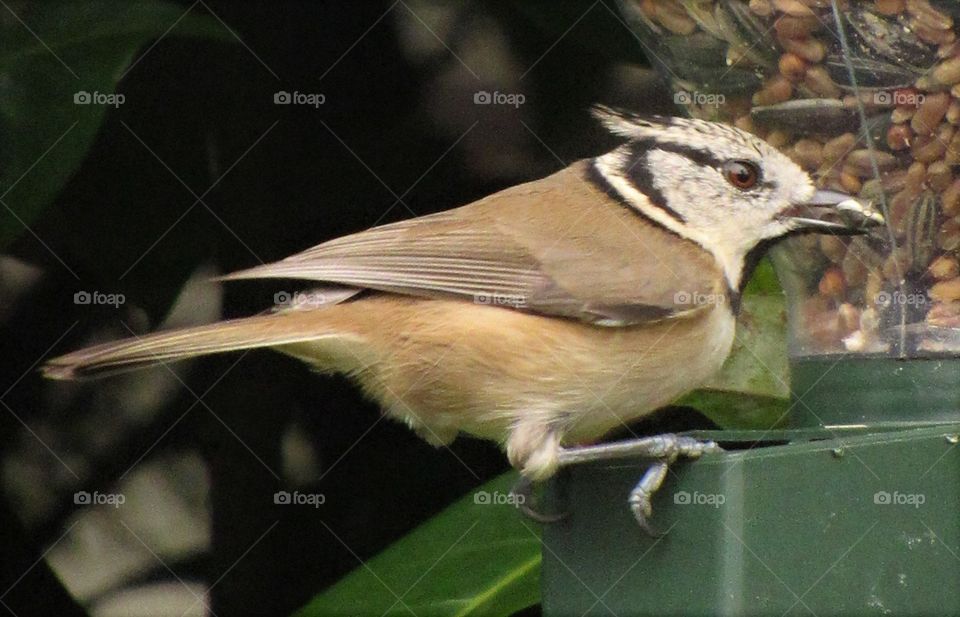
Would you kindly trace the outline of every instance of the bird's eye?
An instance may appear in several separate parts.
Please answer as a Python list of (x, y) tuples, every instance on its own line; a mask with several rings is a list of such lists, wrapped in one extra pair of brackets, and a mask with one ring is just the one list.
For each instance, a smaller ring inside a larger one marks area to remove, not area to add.
[(745, 190), (751, 189), (756, 185), (759, 178), (759, 171), (756, 165), (748, 161), (737, 160), (728, 162), (724, 165), (723, 170), (724, 175), (728, 182), (738, 189)]

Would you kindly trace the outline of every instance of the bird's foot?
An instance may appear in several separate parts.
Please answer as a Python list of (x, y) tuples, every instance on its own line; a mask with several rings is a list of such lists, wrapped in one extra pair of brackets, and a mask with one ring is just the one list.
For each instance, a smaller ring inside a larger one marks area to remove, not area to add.
[(559, 459), (560, 466), (590, 461), (620, 459), (630, 457), (645, 457), (656, 459), (630, 493), (628, 500), (629, 507), (641, 528), (652, 537), (662, 536), (650, 523), (652, 516), (652, 497), (661, 486), (665, 479), (670, 465), (680, 457), (695, 459), (705, 453), (721, 451), (720, 447), (713, 441), (700, 441), (690, 437), (666, 434), (627, 441), (591, 446), (561, 449)]
[(636, 485), (631, 491), (628, 498), (629, 507), (640, 527), (651, 537), (661, 537), (665, 534), (659, 531), (651, 524), (652, 512), (652, 497), (660, 488), (669, 470), (669, 462), (662, 460), (653, 462)]

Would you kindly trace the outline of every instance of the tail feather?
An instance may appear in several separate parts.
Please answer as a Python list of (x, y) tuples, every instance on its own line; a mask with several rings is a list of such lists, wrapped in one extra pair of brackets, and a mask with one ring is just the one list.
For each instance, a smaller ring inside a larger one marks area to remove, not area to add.
[(50, 360), (40, 369), (47, 378), (66, 380), (126, 371), (161, 363), (205, 355), (239, 350), (278, 346), (320, 339), (334, 334), (328, 326), (316, 318), (318, 312), (293, 311), (286, 313), (268, 314), (207, 325), (151, 334), (103, 344), (76, 351)]

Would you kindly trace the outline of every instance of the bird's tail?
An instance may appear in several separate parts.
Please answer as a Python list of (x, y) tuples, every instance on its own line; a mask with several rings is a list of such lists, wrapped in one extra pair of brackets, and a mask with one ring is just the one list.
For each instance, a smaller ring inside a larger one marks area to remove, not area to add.
[(290, 311), (227, 321), (201, 326), (156, 333), (103, 344), (79, 350), (50, 360), (40, 369), (47, 378), (68, 380), (119, 372), (199, 356), (231, 351), (269, 347), (296, 349), (296, 344), (342, 337), (320, 314), (327, 311)]

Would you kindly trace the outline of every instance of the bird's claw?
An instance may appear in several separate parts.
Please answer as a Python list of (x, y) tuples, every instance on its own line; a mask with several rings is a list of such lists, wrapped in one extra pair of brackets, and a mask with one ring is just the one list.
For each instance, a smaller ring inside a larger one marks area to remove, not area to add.
[(628, 503), (631, 511), (641, 528), (652, 537), (659, 537), (663, 535), (654, 529), (650, 523), (652, 515), (652, 497), (663, 483), (669, 470), (669, 466), (680, 457), (696, 459), (705, 453), (722, 451), (714, 441), (700, 441), (692, 437), (664, 434), (630, 441), (620, 442), (562, 450), (559, 458), (561, 466), (589, 461), (619, 459), (642, 456), (654, 459), (654, 463), (650, 466), (630, 493)]
[(713, 441), (700, 441), (690, 437), (670, 435), (662, 435), (668, 445), (665, 454), (650, 466), (630, 493), (628, 501), (631, 511), (641, 528), (650, 536), (656, 538), (663, 537), (667, 533), (659, 531), (649, 523), (652, 516), (652, 497), (660, 488), (666, 478), (670, 465), (680, 456), (692, 459), (698, 459), (703, 453), (721, 451), (720, 447)]
[(537, 522), (544, 524), (550, 524), (558, 522), (566, 517), (567, 513), (550, 514), (541, 512), (535, 509), (535, 500), (532, 481), (528, 478), (521, 475), (521, 477), (511, 490), (510, 494), (519, 510), (527, 517)]
[(640, 527), (651, 537), (661, 537), (665, 534), (656, 530), (650, 523), (652, 516), (652, 497), (660, 487), (665, 478), (669, 468), (669, 462), (662, 460), (655, 462), (649, 467), (635, 487), (631, 491), (628, 499), (628, 503), (633, 514)]

